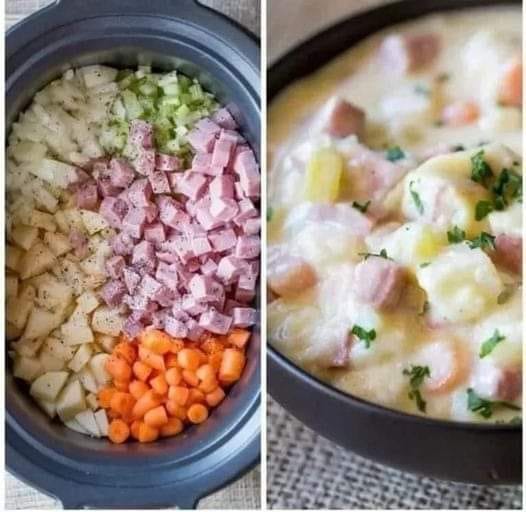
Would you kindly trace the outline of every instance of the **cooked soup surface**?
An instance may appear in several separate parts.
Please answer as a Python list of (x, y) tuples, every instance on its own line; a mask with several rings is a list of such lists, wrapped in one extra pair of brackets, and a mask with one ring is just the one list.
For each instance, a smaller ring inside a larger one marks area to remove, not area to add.
[(270, 343), (313, 375), (352, 395), (402, 411), (458, 421), (516, 422), (520, 417), (522, 370), (522, 165), (521, 161), (522, 91), (521, 14), (516, 8), (465, 11), (427, 17), (377, 34), (280, 94), (269, 108), (268, 325)]

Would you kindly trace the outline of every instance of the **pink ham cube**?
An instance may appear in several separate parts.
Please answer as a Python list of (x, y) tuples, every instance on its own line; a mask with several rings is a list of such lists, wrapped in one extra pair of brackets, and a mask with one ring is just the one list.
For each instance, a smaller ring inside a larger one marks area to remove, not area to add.
[(205, 302), (213, 301), (215, 297), (213, 293), (213, 280), (209, 277), (198, 274), (195, 274), (191, 279), (188, 285), (188, 287), (193, 297), (197, 300)]
[(144, 236), (145, 240), (154, 244), (159, 245), (166, 240), (166, 235), (165, 228), (163, 224), (159, 222), (152, 224), (150, 224), (144, 227)]
[(259, 233), (261, 228), (261, 219), (259, 218), (250, 218), (245, 221), (242, 225), (243, 232), (247, 235), (255, 235)]
[(114, 253), (116, 254), (125, 256), (131, 254), (134, 247), (135, 243), (134, 239), (127, 233), (121, 232), (113, 237), (110, 241), (110, 245)]
[(116, 307), (120, 305), (124, 296), (126, 292), (126, 288), (123, 282), (117, 280), (113, 280), (106, 283), (103, 287), (101, 291), (101, 295), (106, 304), (111, 307)]
[(223, 222), (228, 222), (234, 219), (238, 212), (238, 205), (235, 200), (226, 198), (212, 197), (210, 205), (210, 214), (215, 220)]
[(212, 166), (222, 167), (223, 168), (227, 167), (230, 161), (234, 146), (234, 143), (222, 134), (218, 140), (215, 143), (212, 155)]
[(216, 139), (214, 133), (208, 133), (201, 130), (197, 128), (195, 128), (188, 133), (186, 137), (191, 146), (198, 152), (206, 153), (210, 153), (212, 150)]
[(129, 294), (133, 294), (139, 283), (141, 279), (139, 275), (130, 268), (123, 268), (123, 276), (124, 282)]
[(183, 177), (178, 183), (177, 191), (195, 201), (201, 196), (205, 189), (208, 182), (206, 178), (202, 174), (186, 171)]
[(164, 171), (173, 171), (181, 169), (181, 162), (179, 158), (175, 156), (161, 153), (157, 153), (155, 160), (155, 166), (157, 170)]
[(155, 151), (152, 149), (144, 149), (136, 157), (134, 162), (137, 172), (145, 176), (149, 176), (155, 169)]
[(75, 203), (77, 208), (91, 210), (95, 210), (97, 206), (98, 198), (98, 191), (97, 184), (92, 181), (87, 181), (78, 185), (77, 189), (75, 193)]
[(211, 197), (226, 198), (234, 198), (234, 178), (230, 175), (221, 175), (216, 177), (210, 182), (209, 187), (209, 192)]
[(111, 227), (119, 229), (126, 214), (128, 210), (128, 205), (121, 199), (113, 197), (105, 197), (102, 201), (99, 208), (99, 212), (105, 219)]
[(230, 283), (234, 281), (245, 271), (247, 267), (247, 263), (245, 261), (234, 256), (224, 256), (220, 261), (218, 265), (217, 274), (218, 278), (222, 280), (225, 283)]
[(114, 255), (106, 260), (106, 270), (109, 276), (113, 279), (119, 279), (123, 277), (123, 272), (126, 265), (125, 259), (120, 255)]
[(154, 249), (153, 245), (149, 242), (145, 241), (142, 241), (134, 247), (132, 257), (132, 264), (138, 269), (145, 269), (153, 271), (156, 266), (156, 261)]
[(169, 194), (171, 191), (170, 183), (164, 171), (153, 171), (149, 176), (149, 180), (154, 194)]
[(172, 265), (162, 261), (161, 260), (158, 264), (155, 276), (157, 280), (165, 285), (171, 290), (176, 290), (178, 283), (178, 274), (176, 268)]
[(250, 149), (237, 154), (234, 161), (234, 171), (239, 175), (241, 186), (245, 195), (249, 197), (260, 197), (260, 176), (257, 163), (255, 159), (254, 154)]
[(147, 178), (143, 179), (139, 179), (134, 181), (130, 187), (128, 191), (128, 196), (129, 200), (134, 207), (146, 207), (150, 205), (150, 199), (152, 195), (152, 188)]
[(144, 327), (141, 322), (130, 315), (126, 320), (123, 326), (123, 330), (126, 335), (132, 338), (134, 338), (140, 334)]
[(188, 295), (182, 298), (181, 307), (190, 315), (195, 316), (201, 314), (207, 310), (207, 306), (191, 295)]
[(161, 289), (162, 285), (157, 281), (149, 275), (145, 275), (142, 279), (139, 288), (138, 293), (152, 300), (156, 293)]
[(197, 153), (194, 157), (192, 162), (192, 166), (191, 170), (194, 172), (204, 174), (210, 174), (210, 170), (212, 158), (211, 154), (207, 153)]
[(145, 211), (146, 221), (147, 223), (151, 223), (155, 221), (158, 217), (159, 211), (158, 207), (154, 203), (150, 203), (147, 207), (143, 207), (144, 213)]
[(227, 334), (229, 330), (232, 323), (232, 318), (228, 316), (222, 314), (214, 310), (210, 310), (201, 314), (199, 320), (199, 326), (213, 333), (222, 335)]
[(167, 333), (171, 336), (178, 338), (186, 338), (188, 335), (188, 329), (186, 325), (183, 321), (177, 319), (172, 316), (166, 316), (164, 323), (164, 328)]
[(121, 189), (116, 187), (112, 185), (111, 180), (109, 176), (102, 176), (97, 179), (97, 186), (99, 195), (103, 197), (114, 197), (118, 195), (121, 191)]
[(209, 231), (218, 227), (222, 226), (224, 222), (221, 220), (213, 217), (210, 212), (210, 204), (211, 202), (210, 197), (206, 196), (196, 203), (195, 208), (195, 216), (199, 224), (207, 231)]
[(135, 176), (135, 171), (127, 161), (121, 158), (113, 158), (110, 162), (110, 170), (111, 168), (110, 178), (111, 184), (116, 187), (125, 188), (129, 187), (133, 181)]
[(257, 313), (255, 309), (251, 308), (244, 308), (238, 307), (233, 309), (232, 314), (232, 322), (235, 327), (246, 328), (255, 324), (257, 320)]
[(201, 256), (208, 253), (212, 251), (212, 247), (206, 235), (201, 236), (195, 236), (191, 238), (192, 251), (195, 256)]
[(260, 238), (257, 236), (240, 236), (237, 241), (235, 251), (235, 256), (239, 258), (246, 259), (253, 259), (259, 256), (260, 250)]
[(231, 113), (225, 108), (221, 108), (212, 114), (212, 120), (220, 126), (225, 129), (231, 130), (235, 130), (237, 128), (237, 124)]
[(143, 236), (143, 232), (146, 221), (146, 214), (144, 208), (131, 208), (128, 212), (124, 218), (122, 222), (122, 230), (127, 233), (134, 238), (139, 239)]
[(219, 252), (223, 252), (232, 248), (236, 245), (237, 239), (236, 235), (233, 229), (227, 229), (215, 232), (209, 234), (209, 238), (215, 251)]
[(214, 276), (216, 272), (217, 268), (217, 265), (213, 260), (209, 259), (206, 262), (201, 265), (200, 269), (202, 274), (206, 276)]
[(239, 212), (236, 216), (234, 220), (236, 224), (241, 226), (248, 219), (254, 217), (258, 217), (258, 211), (250, 199), (246, 198), (242, 198), (238, 203)]
[(136, 119), (131, 122), (131, 125), (129, 137), (130, 141), (132, 144), (142, 148), (152, 148), (153, 144), (153, 126), (149, 123), (142, 120)]
[(195, 128), (205, 133), (214, 135), (214, 136), (218, 135), (221, 131), (221, 127), (209, 118), (203, 118), (196, 123)]
[(184, 264), (191, 260), (194, 256), (191, 246), (190, 240), (186, 237), (182, 235), (172, 235), (167, 241), (162, 244), (162, 248), (164, 251), (176, 253), (180, 260)]
[(190, 222), (190, 218), (186, 212), (184, 212), (174, 200), (168, 199), (168, 200), (160, 202), (159, 209), (159, 217), (162, 223), (179, 231), (183, 232), (185, 228)]
[(186, 322), (186, 326), (188, 330), (187, 338), (193, 341), (200, 341), (200, 340), (204, 333), (204, 329), (199, 325), (197, 321), (190, 317)]

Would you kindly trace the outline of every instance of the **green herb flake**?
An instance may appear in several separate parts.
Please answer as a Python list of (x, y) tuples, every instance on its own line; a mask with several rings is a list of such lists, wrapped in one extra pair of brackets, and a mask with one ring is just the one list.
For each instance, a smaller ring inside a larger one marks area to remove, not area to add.
[(492, 212), (494, 208), (491, 202), (483, 200), (477, 202), (475, 209), (475, 218), (478, 222), (485, 218), (488, 214)]
[(442, 83), (448, 81), (451, 77), (451, 75), (450, 74), (446, 72), (441, 72), (443, 73), (438, 74), (436, 78), (437, 82)]
[(410, 194), (417, 209), (421, 216), (424, 212), (424, 207), (420, 197), (418, 193), (413, 189), (413, 185), (414, 183), (412, 180), (409, 185)]
[(479, 356), (481, 359), (485, 357), (491, 353), (495, 348), (498, 344), (505, 340), (505, 336), (501, 335), (498, 329), (496, 329), (490, 338), (483, 342), (481, 346)]
[(428, 267), (431, 263), (432, 262), (424, 262), (419, 265), (420, 268), (424, 268)]
[(393, 259), (388, 256), (386, 249), (380, 249), (382, 250), (378, 253), (368, 253), (370, 252), (364, 253), (361, 252), (357, 254), (362, 257), (366, 260), (370, 257), (379, 257), (390, 260)]
[(370, 348), (371, 342), (376, 339), (376, 333), (375, 329), (367, 330), (360, 326), (355, 324), (351, 329), (351, 333), (357, 337), (364, 342), (366, 348)]
[(408, 376), (410, 389), (408, 396), (410, 400), (414, 400), (417, 406), (418, 410), (425, 413), (426, 411), (426, 403), (423, 398), (419, 389), (426, 377), (430, 377), (431, 374), (428, 366), (419, 366), (411, 365), (411, 369), (403, 369), (403, 375)]
[(495, 236), (492, 235), (486, 232), (481, 232), (479, 236), (467, 242), (471, 249), (480, 248), (483, 250), (490, 250), (495, 249)]
[(463, 242), (465, 240), (466, 236), (465, 231), (461, 229), (457, 226), (453, 226), (452, 230), (447, 231), (447, 235), (448, 241), (450, 244), (454, 244)]
[(493, 414), (495, 408), (502, 407), (513, 410), (521, 410), (521, 408), (511, 403), (503, 401), (492, 401), (484, 399), (477, 395), (475, 391), (470, 387), (467, 391), (467, 408), (472, 412), (477, 413), (485, 419), (489, 419)]
[(484, 150), (480, 150), (471, 157), (471, 179), (477, 183), (484, 185), (486, 185), (489, 178), (493, 177), (493, 172), (488, 164), (485, 160), (484, 155)]
[(461, 144), (459, 144), (452, 146), (451, 149), (452, 152), (456, 152), (465, 151), (465, 146)]
[(358, 210), (363, 213), (367, 213), (366, 212), (371, 202), (369, 199), (368, 201), (363, 204), (358, 203), (357, 201), (353, 201), (352, 206), (354, 208)]
[(272, 219), (274, 212), (272, 207), (268, 207), (267, 209), (266, 218), (267, 222), (270, 222)]
[(386, 152), (386, 159), (392, 162), (400, 160), (405, 158), (406, 156), (402, 149), (398, 146), (395, 146), (388, 148)]

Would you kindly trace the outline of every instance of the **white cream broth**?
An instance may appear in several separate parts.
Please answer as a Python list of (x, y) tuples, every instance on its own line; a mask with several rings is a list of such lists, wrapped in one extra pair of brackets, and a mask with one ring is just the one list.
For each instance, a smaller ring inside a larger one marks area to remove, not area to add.
[[(513, 7), (464, 11), (426, 17), (372, 36), (310, 76), (289, 86), (270, 104), (268, 117), (269, 167), (268, 278), (271, 298), (268, 308), (268, 337), (273, 346), (315, 375), (350, 394), (406, 412), (459, 421), (514, 421), (521, 415), (522, 335), (522, 162), (522, 108), (503, 92), (509, 69), (521, 60), (521, 12)], [(413, 71), (395, 71), (380, 60), (386, 36), (414, 37), (431, 34), (440, 42), (437, 55)], [(328, 128), (334, 106), (342, 100), (365, 112), (365, 126), (341, 135)]]

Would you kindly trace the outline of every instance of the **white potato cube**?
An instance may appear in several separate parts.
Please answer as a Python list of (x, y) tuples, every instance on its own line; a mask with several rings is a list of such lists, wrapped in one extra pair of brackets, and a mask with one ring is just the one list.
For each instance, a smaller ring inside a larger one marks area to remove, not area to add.
[(55, 402), (42, 400), (36, 400), (38, 404), (41, 408), (51, 419), (55, 417), (56, 415), (56, 406)]
[(30, 390), (30, 394), (36, 399), (52, 402), (55, 401), (62, 389), (68, 377), (68, 372), (62, 371), (52, 371), (43, 374), (32, 383)]
[(42, 367), (45, 372), (64, 370), (66, 369), (65, 361), (61, 359), (56, 357), (48, 351), (42, 350), (39, 355), (38, 359)]
[(522, 237), (522, 203), (515, 202), (503, 211), (494, 211), (488, 215), (488, 219), (491, 229), (491, 233), (495, 234), (506, 234), (518, 237)]
[(20, 356), (15, 358), (13, 366), (13, 373), (14, 377), (23, 379), (28, 382), (32, 382), (34, 380), (42, 373), (42, 367), (38, 359), (32, 357), (28, 357)]
[(80, 69), (79, 72), (82, 77), (87, 88), (91, 88), (106, 84), (115, 81), (118, 72), (116, 69), (105, 66), (99, 65), (89, 65), (91, 66), (86, 66)]
[(86, 397), (86, 402), (88, 406), (91, 410), (96, 411), (99, 407), (98, 399), (97, 398), (96, 394), (92, 393), (89, 393)]
[(85, 395), (82, 386), (78, 380), (73, 380), (67, 384), (60, 394), (57, 400), (57, 412), (61, 419), (65, 422), (72, 419), (80, 412), (86, 409)]
[(39, 177), (55, 186), (65, 189), (77, 180), (77, 175), (75, 166), (70, 165), (60, 161), (44, 158), (39, 167)]
[(19, 271), (21, 279), (27, 279), (33, 276), (35, 276), (49, 269), (56, 263), (56, 259), (52, 252), (42, 243), (39, 242), (34, 245), (25, 253), (20, 262), (19, 267)]
[(95, 416), (99, 430), (102, 436), (107, 436), (108, 434), (108, 421), (105, 409), (101, 409), (96, 412), (95, 411)]
[(113, 336), (97, 333), (96, 336), (96, 341), (106, 353), (111, 353), (116, 344), (117, 344), (118, 338)]
[(80, 433), (84, 435), (88, 435), (89, 434), (87, 430), (82, 427), (78, 421), (74, 418), (64, 421), (64, 425), (71, 430), (76, 431), (74, 432)]
[(6, 281), (6, 295), (8, 299), (17, 297), (18, 293), (18, 279), (16, 276), (10, 275), (6, 275), (5, 279)]
[(109, 227), (108, 223), (99, 213), (87, 210), (80, 210), (80, 214), (82, 218), (85, 227), (87, 231), (90, 236), (103, 230)]
[(87, 409), (75, 415), (75, 420), (81, 425), (83, 429), (87, 431), (90, 436), (99, 437), (101, 436), (94, 414), (92, 410)]
[(68, 367), (73, 371), (77, 373), (88, 363), (90, 359), (92, 354), (92, 350), (90, 344), (84, 343), (86, 344), (81, 345), (75, 354), (73, 358), (69, 363)]
[(10, 344), (11, 349), (15, 350), (16, 352), (22, 356), (31, 357), (35, 356), (38, 351), (44, 343), (44, 338), (26, 339), (21, 339)]
[(98, 353), (93, 356), (89, 362), (89, 366), (96, 381), (98, 385), (102, 386), (107, 384), (111, 381), (111, 377), (106, 370), (106, 364), (109, 358), (110, 358), (109, 354), (103, 353)]
[(48, 213), (45, 213), (38, 210), (33, 210), (31, 216), (30, 221), (30, 225), (36, 228), (40, 228), (46, 231), (51, 232), (55, 232), (57, 228), (54, 220), (54, 216)]
[(97, 393), (98, 389), (98, 386), (94, 376), (88, 365), (85, 365), (78, 374), (79, 381), (80, 381), (84, 388), (88, 393)]
[(21, 224), (14, 227), (11, 232), (11, 238), (18, 246), (27, 251), (34, 245), (38, 237), (39, 233), (37, 228), (32, 226), (28, 226)]
[(106, 306), (101, 306), (95, 310), (93, 314), (91, 327), (97, 332), (113, 336), (118, 336), (122, 330), (124, 323), (124, 318), (122, 317), (117, 309), (112, 309)]
[(77, 298), (77, 302), (78, 306), (83, 313), (88, 314), (92, 313), (99, 305), (99, 301), (96, 295), (91, 291), (86, 291), (81, 295)]
[(93, 333), (88, 324), (83, 321), (81, 317), (76, 316), (72, 318), (72, 320), (63, 324), (61, 328), (62, 338), (66, 344), (73, 345), (78, 345), (86, 343), (90, 343), (94, 341)]
[(36, 338), (45, 337), (60, 324), (60, 319), (57, 315), (39, 307), (34, 307), (30, 312), (24, 333), (24, 338), (31, 339)]
[(7, 245), (6, 254), (6, 264), (7, 268), (13, 271), (18, 273), (18, 269), (20, 261), (23, 255), (23, 251), (16, 247), (11, 245)]
[(73, 358), (75, 350), (73, 346), (66, 344), (63, 340), (53, 336), (49, 336), (44, 342), (43, 345), (43, 350), (45, 350), (56, 358), (66, 362), (71, 360)]
[(61, 233), (53, 233), (48, 231), (44, 235), (44, 241), (54, 255), (58, 257), (63, 255), (67, 253), (73, 249), (68, 239), (68, 237)]
[(25, 286), (21, 289), (19, 297), (10, 299), (7, 304), (7, 310), (6, 312), (7, 320), (17, 328), (22, 329), (25, 327), (29, 313), (33, 307), (33, 302), (35, 298), (36, 294), (34, 287), (30, 286)]

